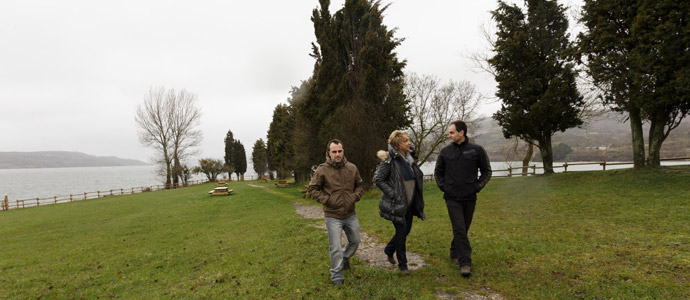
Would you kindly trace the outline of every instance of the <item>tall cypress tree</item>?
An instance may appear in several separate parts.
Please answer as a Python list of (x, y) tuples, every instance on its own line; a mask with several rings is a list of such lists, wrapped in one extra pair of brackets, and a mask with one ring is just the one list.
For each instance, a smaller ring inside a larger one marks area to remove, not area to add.
[(258, 139), (255, 143), (252, 150), (252, 159), (253, 167), (254, 171), (258, 174), (260, 178), (268, 171), (268, 158), (266, 149), (266, 145), (262, 139)]
[(527, 15), (518, 7), (499, 1), (499, 6), (492, 14), (498, 25), (497, 38), (494, 50), (497, 54), (489, 60), (496, 73), (495, 78), (498, 84), (497, 96), (502, 102), (501, 109), (493, 116), (503, 128), (503, 134), (507, 138), (516, 136), (526, 141), (534, 140), (541, 153), (545, 174), (553, 173), (553, 158), (551, 140), (553, 134), (582, 124), (579, 114), (583, 102), (582, 97), (576, 89), (574, 65), (567, 60), (566, 51), (570, 46), (567, 33), (568, 22), (564, 14), (564, 8), (555, 1), (543, 0), (527, 0)]
[(247, 169), (247, 161), (245, 149), (243, 145), (239, 140), (235, 140), (235, 141), (232, 147), (232, 153), (233, 157), (232, 159), (233, 167), (234, 171), (237, 176), (238, 180), (243, 180), (243, 176)]
[(284, 179), (291, 175), (294, 165), (293, 135), (294, 129), (294, 115), (290, 106), (284, 104), (280, 104), (275, 107), (271, 124), (267, 133), (267, 148), (268, 156), (272, 166), (276, 169), (277, 173), (279, 179)]
[(234, 165), (233, 160), (234, 159), (233, 152), (233, 147), (235, 143), (235, 142), (232, 131), (230, 130), (229, 129), (224, 140), (225, 148), (224, 156), (225, 166), (228, 173), (228, 178), (231, 178), (231, 175), (233, 172)]
[(317, 143), (311, 143), (308, 151), (312, 165), (322, 161), (326, 151), (326, 142), (335, 137), (343, 141), (347, 158), (358, 166), (365, 183), (370, 185), (377, 162), (375, 151), (385, 147), (387, 137), (393, 130), (406, 127), (410, 122), (406, 114), (409, 109), (409, 105), (402, 91), (404, 61), (399, 61), (394, 50), (403, 41), (394, 37), (394, 30), (389, 30), (383, 23), (383, 14), (388, 6), (381, 6), (380, 1), (354, 0), (346, 0), (343, 8), (331, 16), (328, 8), (330, 1), (320, 0), (321, 9), (315, 9), (312, 16), (318, 46), (314, 43), (312, 56), (316, 59), (313, 77), (313, 85), (308, 96), (299, 107), (298, 123), (309, 115), (309, 124), (303, 125), (308, 133), (295, 145), (304, 147), (305, 137), (316, 137)]

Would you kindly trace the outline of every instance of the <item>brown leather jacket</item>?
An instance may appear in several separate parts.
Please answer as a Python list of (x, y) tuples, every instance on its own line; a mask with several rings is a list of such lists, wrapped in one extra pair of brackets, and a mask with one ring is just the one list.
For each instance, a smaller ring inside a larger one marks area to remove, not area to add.
[(336, 163), (329, 158), (326, 162), (319, 165), (316, 170), (309, 184), (308, 191), (313, 199), (322, 204), (325, 216), (343, 219), (347, 218), (355, 214), (355, 202), (359, 201), (362, 195), (362, 179), (357, 168), (354, 164), (347, 162), (345, 157), (341, 163)]

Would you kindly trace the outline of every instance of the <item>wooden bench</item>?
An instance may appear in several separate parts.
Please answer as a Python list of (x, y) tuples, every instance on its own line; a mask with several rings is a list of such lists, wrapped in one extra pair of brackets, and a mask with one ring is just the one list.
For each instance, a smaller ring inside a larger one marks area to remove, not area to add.
[(229, 189), (225, 186), (226, 187), (217, 187), (207, 193), (211, 195), (212, 196), (220, 196), (231, 195), (234, 191), (233, 189)]
[(279, 180), (276, 184), (275, 182), (275, 186), (279, 188), (285, 188), (290, 187), (290, 182), (289, 184), (287, 180)]

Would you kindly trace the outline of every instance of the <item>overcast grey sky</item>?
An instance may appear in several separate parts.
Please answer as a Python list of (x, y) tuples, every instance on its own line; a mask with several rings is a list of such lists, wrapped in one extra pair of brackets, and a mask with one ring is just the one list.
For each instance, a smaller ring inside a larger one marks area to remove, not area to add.
[[(310, 77), (314, 61), (309, 55), (314, 37), (310, 15), (318, 5), (318, 0), (213, 1), (143, 0), (94, 1), (80, 0), (1, 0), (0, 5), (0, 151), (78, 151), (99, 156), (113, 156), (149, 161), (154, 152), (138, 143), (134, 113), (150, 86), (183, 89), (197, 94), (202, 112), (202, 157), (223, 158), (225, 133), (229, 130), (243, 143), (249, 155), (255, 140), (265, 138), (275, 105), (286, 102), (291, 87)], [(471, 53), (489, 47), (481, 36), (480, 27), (490, 21), (490, 10), (495, 9), (497, 1), (433, 0), (422, 1), (400, 0), (382, 2), (391, 4), (383, 21), (389, 28), (398, 27), (396, 37), (406, 39), (397, 50), (399, 59), (407, 59), (406, 72), (435, 75), (444, 80), (470, 80), (482, 94), (493, 95), (495, 83), (490, 75), (476, 71), (465, 57)], [(498, 108), (497, 103), (482, 106), (482, 114), (488, 116)], [(331, 2), (331, 12), (341, 8), (344, 0)], [(562, 1), (566, 5), (580, 1)]]

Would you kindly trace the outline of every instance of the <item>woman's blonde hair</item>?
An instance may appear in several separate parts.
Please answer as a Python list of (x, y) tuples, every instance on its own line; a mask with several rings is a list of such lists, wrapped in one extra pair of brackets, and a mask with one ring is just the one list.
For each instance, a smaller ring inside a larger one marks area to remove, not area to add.
[(388, 140), (388, 143), (392, 145), (395, 150), (399, 151), (400, 150), (403, 143), (405, 136), (409, 141), (409, 135), (406, 131), (400, 130), (396, 130), (391, 133), (391, 134)]

